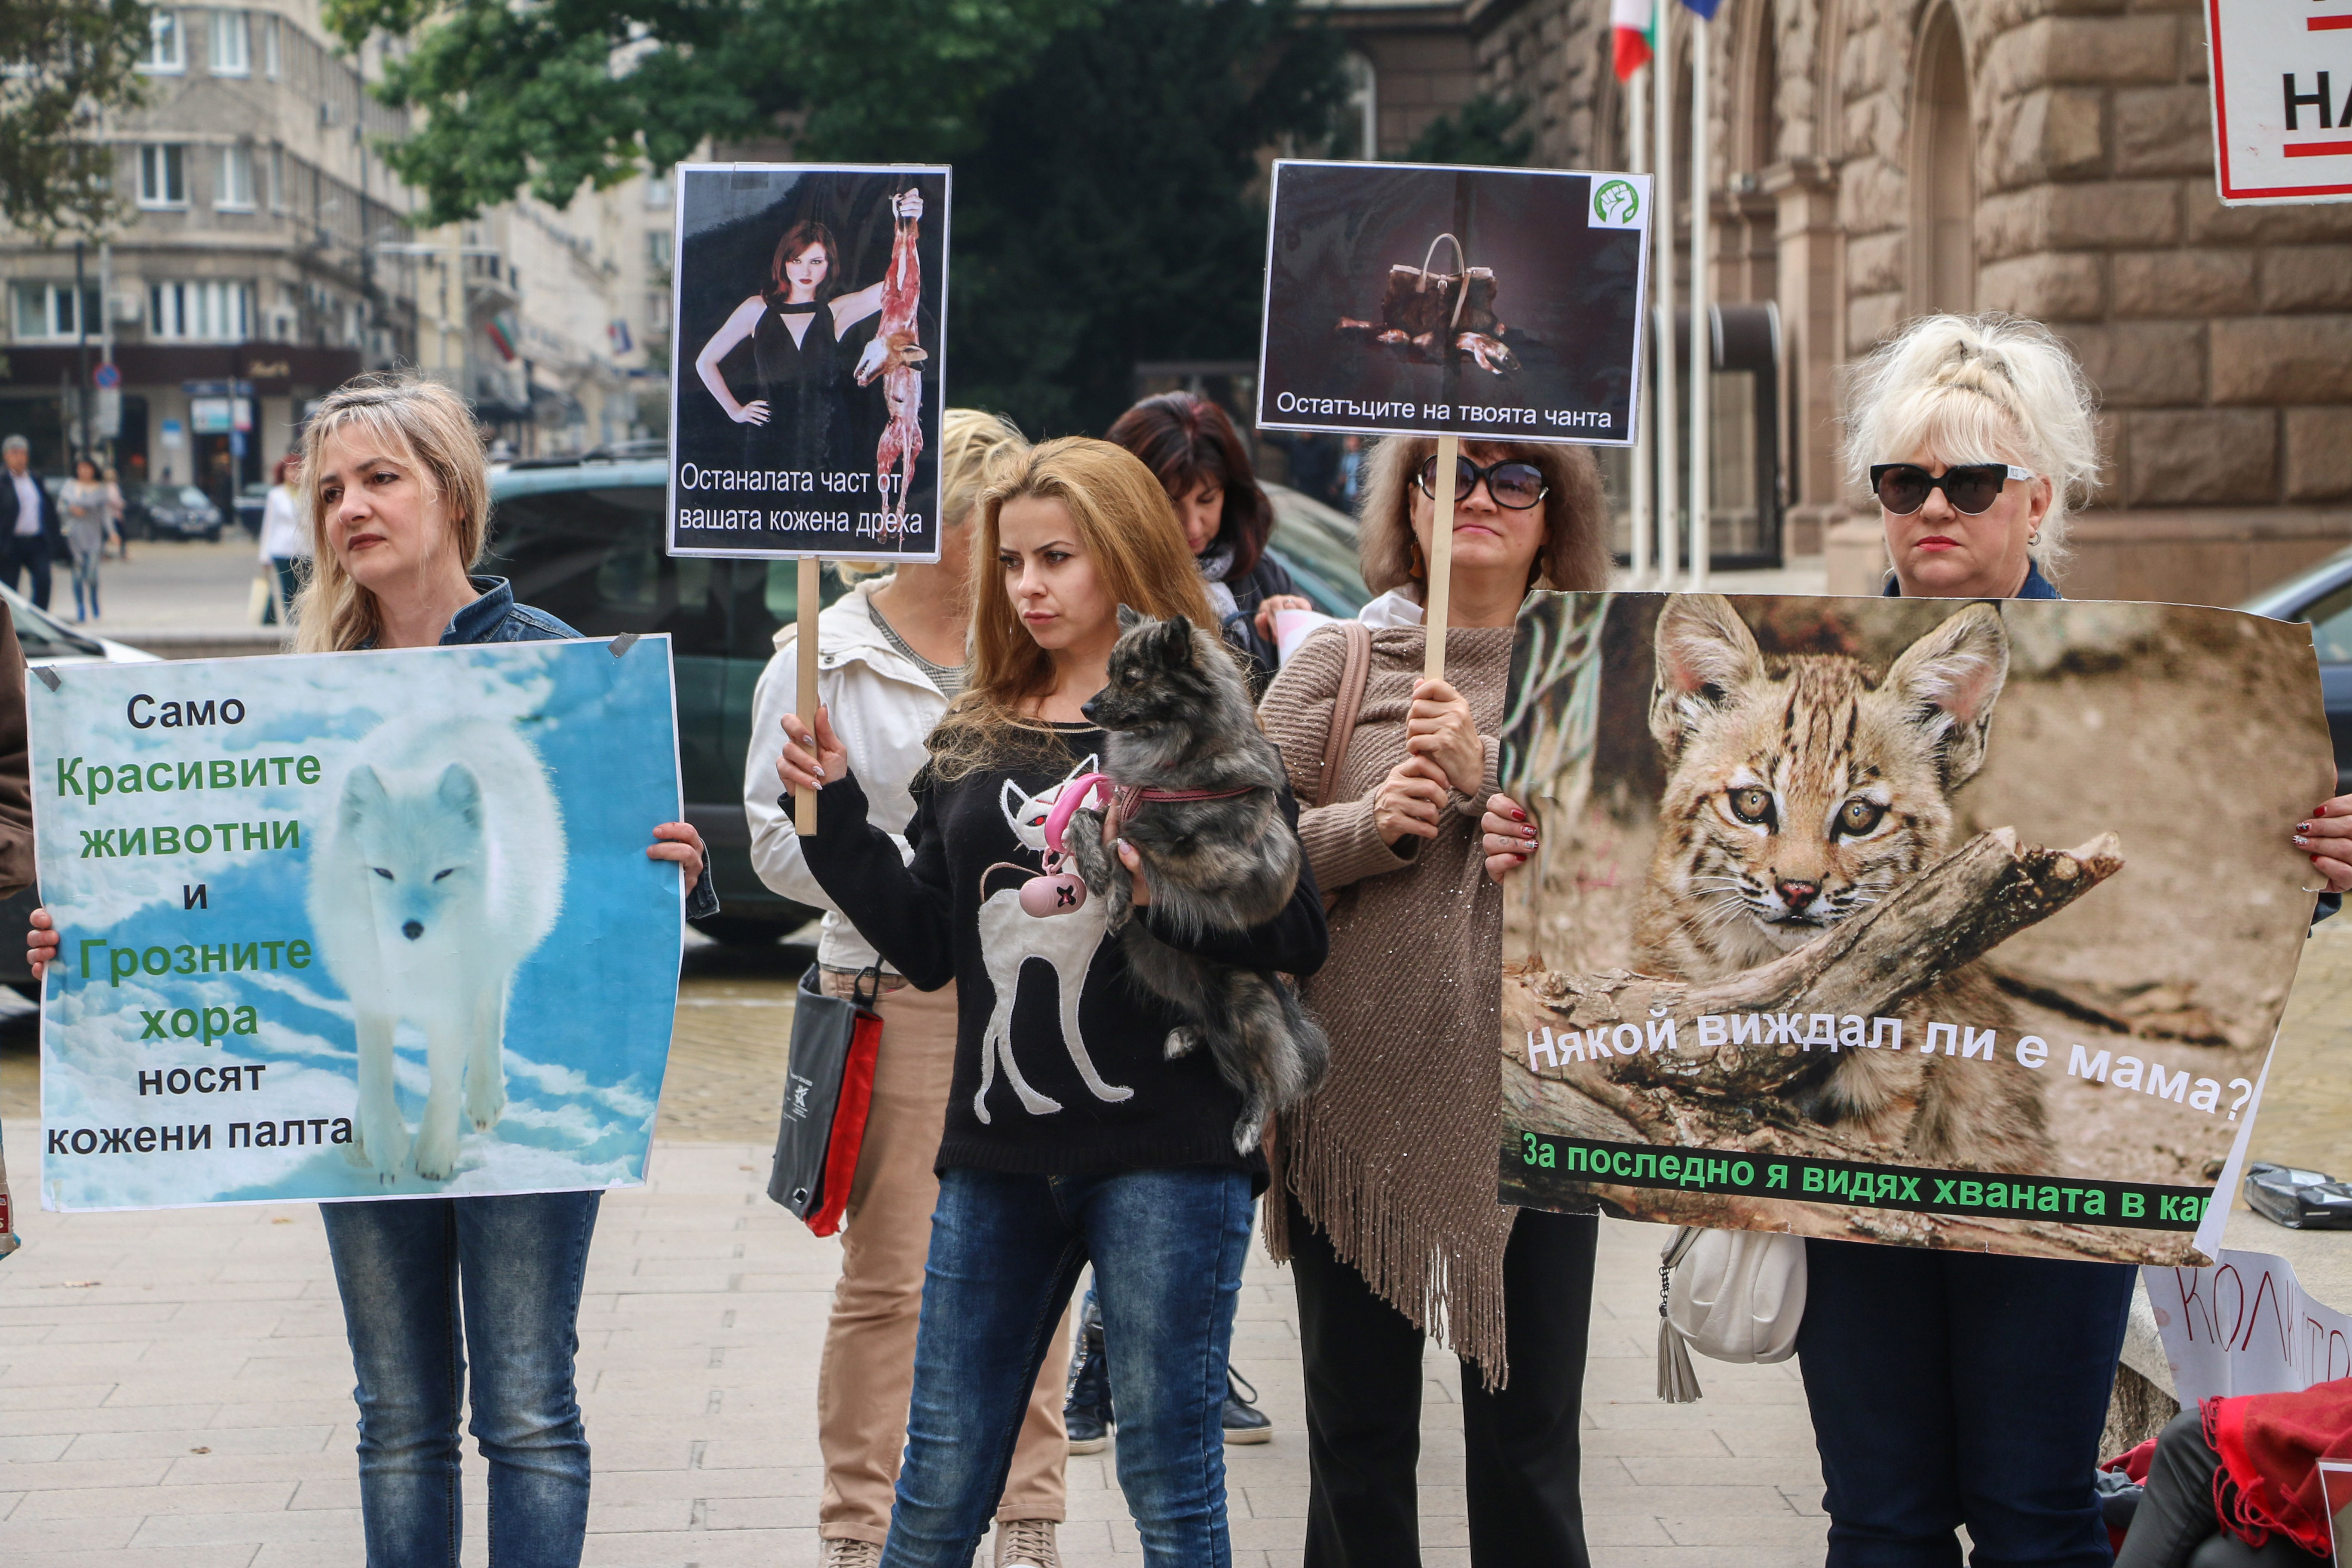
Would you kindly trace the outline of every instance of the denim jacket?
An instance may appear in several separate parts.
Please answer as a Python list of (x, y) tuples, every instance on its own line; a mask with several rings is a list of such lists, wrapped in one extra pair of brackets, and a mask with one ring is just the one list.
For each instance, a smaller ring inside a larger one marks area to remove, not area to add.
[[(439, 641), (442, 646), (575, 639), (582, 635), (562, 621), (533, 607), (516, 603), (509, 583), (503, 578), (476, 577), (469, 579), (480, 596), (459, 609), (451, 618)], [(689, 920), (707, 919), (720, 912), (707, 851), (701, 876), (687, 899), (686, 914)]]

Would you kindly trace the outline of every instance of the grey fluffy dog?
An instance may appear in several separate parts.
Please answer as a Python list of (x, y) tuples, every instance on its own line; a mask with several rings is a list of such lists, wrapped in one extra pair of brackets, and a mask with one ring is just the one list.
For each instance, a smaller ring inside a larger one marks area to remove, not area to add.
[[(1143, 802), (1118, 827), (1118, 836), (1138, 848), (1159, 921), (1183, 935), (1249, 930), (1274, 918), (1291, 899), (1299, 875), (1301, 850), (1277, 804), (1286, 776), (1278, 752), (1259, 730), (1240, 669), (1217, 637), (1180, 616), (1155, 622), (1120, 606), (1121, 637), (1109, 658), (1108, 685), (1082, 710), (1107, 732), (1103, 769), (1117, 787), (1244, 792), (1207, 800)], [(1223, 1077), (1244, 1096), (1233, 1140), (1240, 1153), (1256, 1147), (1267, 1117), (1313, 1091), (1328, 1067), (1328, 1039), (1289, 986), (1273, 973), (1214, 962), (1171, 948), (1139, 921), (1129, 921), (1132, 879), (1102, 840), (1101, 813), (1074, 812), (1064, 839), (1092, 895), (1108, 900), (1109, 929), (1120, 932), (1134, 979), (1188, 1019), (1167, 1038), (1167, 1055), (1180, 1058), (1205, 1041)]]

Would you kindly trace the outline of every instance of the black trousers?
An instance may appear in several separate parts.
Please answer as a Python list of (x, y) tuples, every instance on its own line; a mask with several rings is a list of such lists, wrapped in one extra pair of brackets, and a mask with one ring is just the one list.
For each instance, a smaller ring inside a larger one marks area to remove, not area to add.
[(2139, 1501), (2125, 1542), (2116, 1560), (2116, 1568), (2326, 1568), (2324, 1560), (2311, 1556), (2287, 1537), (2274, 1532), (2262, 1549), (2252, 1548), (2221, 1531), (2213, 1502), (2213, 1479), (2221, 1460), (2204, 1437), (2199, 1410), (2190, 1407), (2166, 1427), (2153, 1457), (2146, 1489)]
[[(1490, 1392), (1475, 1363), (1462, 1364), (1465, 1486), (1472, 1563), (1485, 1568), (1588, 1568), (1580, 1487), (1581, 1402), (1597, 1237), (1597, 1217), (1522, 1210), (1516, 1218), (1504, 1265), (1509, 1382)], [(1305, 1375), (1310, 1489), (1304, 1568), (1419, 1568), (1416, 1486), (1424, 1334), (1379, 1296), (1286, 1194)]]
[(37, 607), (45, 610), (48, 607), (52, 583), (51, 544), (46, 534), (9, 535), (4, 551), (0, 551), (0, 571), (5, 571), (4, 580), (11, 590), (16, 589), (22, 574), (30, 574), (29, 597)]

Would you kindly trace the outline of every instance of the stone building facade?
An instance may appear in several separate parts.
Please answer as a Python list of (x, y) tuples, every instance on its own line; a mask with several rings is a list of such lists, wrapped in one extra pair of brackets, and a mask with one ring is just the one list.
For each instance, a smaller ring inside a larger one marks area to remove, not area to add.
[[(1783, 463), (1791, 552), (1830, 546), (1834, 587), (1864, 587), (1877, 569), (1874, 526), (1842, 521), (1861, 509), (1837, 470), (1835, 422), (1841, 368), (1923, 310), (2000, 310), (2047, 321), (2074, 344), (2102, 397), (2104, 484), (2076, 521), (2076, 594), (2228, 604), (2352, 540), (2352, 204), (2226, 209), (2215, 196), (2203, 16), (2192, 0), (1726, 0), (1713, 28), (1709, 126), (1717, 300), (1776, 302), (1784, 336)], [(1471, 0), (1462, 13), (1481, 89), (1525, 100), (1541, 166), (1622, 167), (1627, 144), (1622, 105), (1612, 71), (1606, 0)], [(1675, 155), (1687, 186), (1690, 19), (1668, 0), (1677, 25), (1663, 55), (1678, 108)], [(1687, 243), (1687, 189), (1677, 230)]]

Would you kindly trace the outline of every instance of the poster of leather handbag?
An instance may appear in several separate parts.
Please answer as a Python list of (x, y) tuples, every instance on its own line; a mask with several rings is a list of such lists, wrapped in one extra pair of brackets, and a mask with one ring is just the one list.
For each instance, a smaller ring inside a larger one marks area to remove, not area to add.
[(1261, 427), (1545, 439), (1599, 445), (1630, 445), (1639, 376), (1650, 187), (1646, 175), (1282, 160), (1274, 164), (1258, 411)]
[(936, 561), (950, 172), (945, 166), (737, 164), (680, 164), (675, 172), (669, 554)]
[(1703, 1226), (2146, 1264), (2198, 1263), (2217, 1226), (2313, 915), (2319, 879), (2288, 836), (2336, 778), (2309, 627), (2217, 608), (2118, 603), (1537, 593), (1520, 613), (1500, 755), (1501, 788), (1530, 813), (1539, 847), (1506, 884), (1501, 1023), (1503, 1202)]

